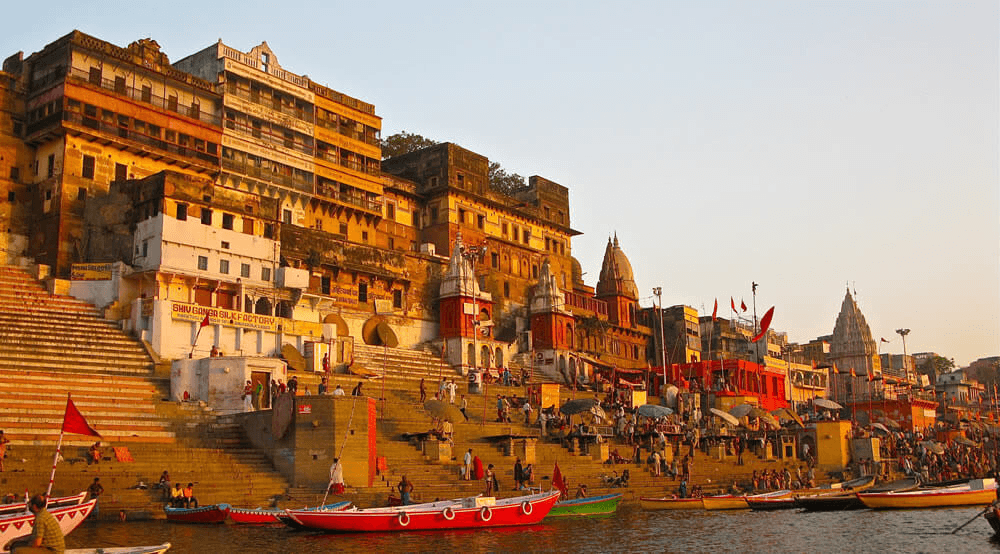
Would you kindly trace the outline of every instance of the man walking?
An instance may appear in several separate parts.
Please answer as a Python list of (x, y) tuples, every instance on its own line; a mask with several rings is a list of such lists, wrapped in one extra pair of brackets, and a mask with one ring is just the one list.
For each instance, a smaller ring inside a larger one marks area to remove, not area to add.
[(472, 449), (470, 447), (465, 454), (463, 460), (463, 480), (469, 481), (471, 477), (472, 468), (473, 464)]

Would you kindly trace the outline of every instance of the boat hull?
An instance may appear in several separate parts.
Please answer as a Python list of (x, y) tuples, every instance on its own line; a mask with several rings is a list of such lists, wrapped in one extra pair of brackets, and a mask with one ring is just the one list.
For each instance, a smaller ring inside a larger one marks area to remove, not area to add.
[(411, 506), (363, 510), (348, 510), (333, 512), (322, 512), (302, 510), (287, 510), (288, 515), (304, 527), (332, 532), (385, 532), (485, 528), (537, 524), (547, 515), (559, 497), (559, 491), (511, 499), (507, 502), (490, 507), (463, 507), (461, 501), (435, 508), (423, 508)]
[(616, 512), (619, 503), (624, 495), (618, 493), (589, 498), (584, 498), (557, 502), (550, 511), (547, 517), (579, 517), (612, 514)]
[(65, 554), (162, 554), (168, 551), (171, 547), (171, 543), (164, 543), (164, 544), (152, 546), (121, 547), (74, 549), (65, 550)]
[(708, 496), (701, 499), (705, 510), (730, 510), (747, 509), (749, 506), (744, 496), (724, 495), (719, 496)]
[[(98, 500), (94, 499), (81, 504), (48, 510), (56, 519), (64, 536), (76, 529), (90, 514), (93, 510)], [(12, 540), (29, 535), (32, 531), (35, 518), (34, 514), (29, 513), (0, 517), (0, 550)]]
[(776, 510), (791, 509), (796, 507), (795, 498), (791, 496), (779, 498), (758, 498), (746, 497), (746, 503), (751, 509), (757, 511), (771, 511)]
[(1000, 508), (995, 503), (984, 513), (984, 517), (993, 529), (995, 534), (1000, 535)]
[[(284, 509), (253, 509), (230, 507), (229, 512), (229, 518), (233, 523), (240, 524), (281, 524), (285, 523), (286, 514)], [(351, 502), (345, 501), (327, 505), (317, 508), (309, 508), (305, 510), (334, 511), (345, 509), (350, 506)]]
[[(87, 497), (87, 492), (83, 491), (73, 496), (50, 498), (46, 507), (50, 512), (56, 508), (79, 505)], [(24, 502), (0, 505), (0, 518), (11, 515), (17, 515), (24, 514), (28, 512), (26, 505)]]
[(643, 510), (655, 511), (662, 510), (680, 510), (703, 509), (702, 498), (655, 498), (641, 497), (640, 503)]
[(222, 523), (227, 519), (230, 509), (229, 505), (225, 504), (218, 504), (189, 509), (185, 508), (175, 508), (168, 506), (163, 507), (168, 521), (182, 522), (187, 523)]
[(979, 490), (950, 490), (914, 491), (899, 493), (858, 493), (859, 500), (867, 507), (875, 509), (913, 509), (980, 505), (978, 506), (988, 505), (996, 499), (996, 488), (990, 488)]

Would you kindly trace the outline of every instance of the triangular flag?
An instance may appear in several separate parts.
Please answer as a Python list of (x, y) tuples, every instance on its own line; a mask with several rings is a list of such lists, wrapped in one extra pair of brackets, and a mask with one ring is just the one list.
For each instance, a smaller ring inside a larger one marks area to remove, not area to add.
[(886, 339), (883, 336), (880, 340), (885, 343), (889, 343), (890, 341)]
[(873, 381), (873, 372), (869, 370), (867, 375), (869, 383)]
[(713, 312), (712, 317), (713, 322), (717, 321), (718, 303), (717, 297), (715, 300)]
[(556, 462), (554, 469), (552, 477), (552, 485), (561, 492), (564, 496), (568, 496), (568, 491), (566, 485), (559, 468)]
[(731, 308), (733, 312), (735, 312), (737, 311), (733, 297), (731, 297)]
[(201, 322), (200, 324), (200, 328), (207, 327), (210, 323), (210, 319), (208, 314), (206, 312), (206, 314), (204, 318)]
[(760, 330), (758, 334), (754, 338), (753, 336), (752, 342), (756, 342), (765, 336), (768, 330), (772, 320), (774, 309), (773, 305), (764, 315), (760, 322)]
[(741, 305), (740, 305), (743, 312), (745, 312), (747, 311), (747, 307), (744, 301), (741, 298)]
[(102, 438), (100, 434), (89, 425), (83, 416), (76, 407), (68, 395), (66, 408), (62, 428), (62, 432), (91, 436)]

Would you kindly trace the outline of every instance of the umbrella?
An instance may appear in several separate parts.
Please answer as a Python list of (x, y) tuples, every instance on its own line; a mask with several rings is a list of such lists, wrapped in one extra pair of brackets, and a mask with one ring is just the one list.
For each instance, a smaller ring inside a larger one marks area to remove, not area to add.
[(711, 408), (710, 412), (717, 417), (734, 426), (739, 425), (739, 420), (732, 415), (716, 408)]
[(800, 426), (805, 427), (804, 423), (798, 415), (793, 410), (786, 408), (780, 408), (773, 411), (770, 414), (776, 417), (780, 420), (783, 419), (794, 422)]
[(943, 446), (933, 441), (923, 441), (921, 444), (926, 448), (936, 454), (944, 454), (945, 450)]
[(959, 436), (954, 439), (954, 442), (964, 445), (969, 446), (977, 446), (977, 443), (963, 436)]
[(595, 403), (589, 410), (589, 413), (593, 415), (595, 418), (599, 418), (602, 420), (608, 420), (607, 416), (604, 410), (600, 406), (600, 405)]
[(737, 418), (741, 418), (746, 416), (749, 412), (755, 408), (754, 404), (744, 403), (739, 405), (732, 408), (728, 413)]
[(843, 406), (833, 401), (827, 399), (819, 398), (815, 398), (813, 401), (814, 405), (824, 409), (837, 410), (843, 409)]
[(780, 423), (773, 416), (766, 412), (763, 412), (763, 414), (753, 417), (758, 417), (760, 421), (774, 428), (780, 428)]
[(895, 430), (901, 429), (901, 425), (893, 419), (887, 418), (882, 418), (881, 422), (891, 429), (897, 429)]
[(646, 405), (639, 406), (637, 411), (638, 415), (654, 418), (671, 415), (674, 412), (670, 408), (663, 406), (652, 404), (644, 404)]
[(598, 405), (598, 402), (592, 398), (569, 400), (560, 407), (560, 412), (568, 415), (572, 415), (590, 411), (593, 406)]
[(888, 434), (891, 432), (885, 425), (875, 422), (877, 423), (872, 423), (871, 426), (874, 430), (877, 430), (882, 432)]
[(453, 423), (463, 421), (465, 418), (460, 410), (455, 406), (446, 402), (431, 399), (425, 402), (424, 405), (425, 410), (433, 416)]

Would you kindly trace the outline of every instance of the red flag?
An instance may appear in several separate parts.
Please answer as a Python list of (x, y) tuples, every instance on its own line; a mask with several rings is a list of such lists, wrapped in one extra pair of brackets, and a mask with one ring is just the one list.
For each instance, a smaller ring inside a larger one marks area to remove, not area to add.
[(731, 297), (731, 308), (734, 313), (737, 312), (737, 311), (733, 297)]
[(552, 477), (552, 486), (562, 492), (563, 496), (568, 496), (568, 491), (564, 480), (562, 476), (557, 463), (556, 462), (554, 469)]
[(889, 343), (890, 341), (886, 339), (883, 336), (880, 340), (885, 343)]
[(745, 312), (747, 311), (747, 307), (744, 301), (741, 298), (741, 305), (740, 305), (743, 312)]
[(850, 375), (852, 378), (856, 378), (856, 373), (854, 368), (852, 367), (850, 370)]
[(760, 322), (760, 330), (758, 334), (754, 338), (753, 336), (752, 342), (757, 342), (766, 335), (770, 325), (773, 315), (774, 309), (773, 305), (764, 315)]
[(76, 407), (70, 397), (68, 397), (62, 428), (62, 432), (91, 436), (102, 438), (100, 434), (89, 425), (83, 416)]
[(718, 305), (718, 301), (719, 300), (715, 299), (714, 307), (712, 317), (714, 323), (717, 319)]
[(210, 321), (209, 316), (206, 312), (206, 314), (203, 320), (201, 321), (199, 329), (204, 327), (210, 325)]
[(874, 381), (873, 380), (873, 373), (870, 369), (867, 374), (868, 380), (870, 382)]

